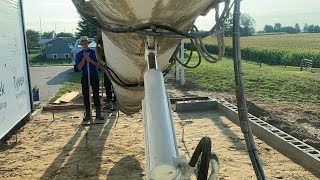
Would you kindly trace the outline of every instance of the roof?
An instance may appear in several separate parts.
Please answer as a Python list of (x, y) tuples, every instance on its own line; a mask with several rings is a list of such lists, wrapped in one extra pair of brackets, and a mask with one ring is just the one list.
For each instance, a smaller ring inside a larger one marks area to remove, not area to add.
[(69, 42), (75, 43), (76, 41), (76, 39), (71, 37), (57, 37), (59, 38), (47, 39), (40, 39), (37, 44), (42, 45), (43, 45), (47, 43), (57, 39), (61, 39)]
[(46, 44), (46, 43), (51, 41), (54, 39), (40, 39), (37, 44), (42, 45)]
[(61, 39), (71, 42), (75, 43), (76, 41), (76, 39), (72, 37), (58, 37)]

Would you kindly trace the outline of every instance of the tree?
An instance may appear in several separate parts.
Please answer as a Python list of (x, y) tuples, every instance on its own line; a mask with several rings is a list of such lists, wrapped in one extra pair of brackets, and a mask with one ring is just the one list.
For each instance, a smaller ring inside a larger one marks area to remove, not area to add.
[(298, 23), (296, 23), (295, 26), (296, 33), (300, 33), (301, 31), (300, 27)]
[(315, 25), (317, 26), (314, 26), (314, 33), (320, 33), (320, 26), (319, 25)]
[(281, 30), (282, 32), (286, 32), (292, 34), (298, 33), (296, 29), (294, 27), (290, 26), (284, 26), (286, 27), (282, 27)]
[(255, 21), (249, 14), (245, 14), (245, 13), (240, 15), (240, 31), (241, 35), (246, 36), (250, 36), (255, 33), (255, 29), (253, 27), (254, 23), (255, 25)]
[(272, 25), (265, 25), (264, 30), (265, 34), (266, 33), (274, 32), (274, 29)]
[(45, 32), (43, 33), (41, 38), (44, 39), (49, 39), (54, 38), (55, 34), (55, 32), (53, 31), (49, 32)]
[(313, 33), (314, 31), (314, 25), (312, 23), (308, 28), (308, 33)]
[(274, 32), (281, 32), (282, 28), (282, 25), (279, 23), (275, 23), (274, 28)]
[(82, 19), (78, 22), (78, 26), (77, 28), (78, 32), (76, 33), (76, 37), (79, 38), (80, 36), (84, 36), (93, 37), (97, 35), (97, 30), (96, 26), (95, 26), (87, 20), (83, 18), (80, 18)]
[(72, 33), (69, 33), (61, 32), (56, 35), (57, 39), (59, 37), (74, 37)]
[[(255, 29), (253, 27), (255, 20), (248, 14), (241, 14), (240, 17), (240, 35), (243, 36), (249, 36), (255, 33)], [(227, 36), (232, 36), (233, 28), (233, 16), (230, 14), (228, 18), (225, 21), (224, 25), (225, 31), (224, 35)]]
[(229, 14), (229, 17), (226, 18), (224, 24), (224, 30), (225, 28), (224, 32), (224, 35), (228, 37), (232, 36), (233, 28), (233, 18), (232, 14)]
[(35, 30), (28, 29), (26, 32), (27, 44), (28, 50), (33, 49), (37, 47), (39, 46), (37, 44), (40, 38), (40, 33), (37, 31), (33, 31)]

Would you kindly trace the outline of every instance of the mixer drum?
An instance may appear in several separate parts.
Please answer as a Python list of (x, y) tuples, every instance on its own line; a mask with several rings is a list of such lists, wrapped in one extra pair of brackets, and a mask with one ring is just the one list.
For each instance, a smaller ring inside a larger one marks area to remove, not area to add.
[[(200, 14), (204, 12), (209, 5), (218, 0), (191, 0), (187, 1), (183, 0), (90, 0), (95, 12), (95, 16), (100, 20), (120, 25), (135, 27), (147, 23), (159, 23), (168, 25), (185, 32), (191, 30), (195, 20)], [(144, 73), (147, 69), (147, 63), (145, 59), (145, 48), (146, 36), (134, 33), (114, 33), (102, 31), (103, 46), (107, 64), (117, 75), (121, 80), (127, 84), (143, 84), (144, 78)], [(132, 114), (138, 112), (141, 108), (141, 103), (144, 96), (144, 87), (127, 87), (113, 83), (114, 89), (120, 110), (126, 114)], [(168, 63), (174, 51), (181, 39), (176, 39), (164, 37), (155, 37), (159, 47), (157, 57), (159, 70), (163, 70)]]

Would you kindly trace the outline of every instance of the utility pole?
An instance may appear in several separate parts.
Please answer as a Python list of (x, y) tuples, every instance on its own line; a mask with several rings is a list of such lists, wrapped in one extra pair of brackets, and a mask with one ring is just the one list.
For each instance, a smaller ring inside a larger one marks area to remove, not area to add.
[(41, 17), (39, 17), (40, 23), (40, 32), (42, 36), (42, 28)]

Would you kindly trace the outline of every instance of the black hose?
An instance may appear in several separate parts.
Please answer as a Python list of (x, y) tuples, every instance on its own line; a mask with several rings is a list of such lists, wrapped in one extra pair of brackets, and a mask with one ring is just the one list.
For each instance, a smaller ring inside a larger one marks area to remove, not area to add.
[[(102, 67), (103, 72), (108, 74), (112, 80), (113, 81), (118, 85), (124, 87), (143, 87), (144, 85), (144, 83), (138, 84), (130, 84), (126, 83), (122, 80), (120, 78), (111, 68), (104, 64), (102, 64), (100, 63)], [(170, 73), (170, 70), (173, 65), (174, 64), (170, 64), (168, 68), (166, 68), (163, 72), (163, 76), (165, 76), (169, 71)]]
[(234, 71), (235, 75), (236, 95), (238, 111), (240, 126), (244, 136), (251, 162), (258, 180), (264, 180), (266, 179), (262, 165), (260, 161), (259, 156), (257, 151), (252, 133), (249, 122), (248, 111), (246, 100), (244, 92), (244, 87), (243, 83), (241, 59), (240, 40), (240, 0), (236, 0), (235, 3), (233, 21), (233, 51)]
[[(115, 72), (110, 68), (106, 65), (102, 65), (102, 69), (104, 72), (105, 74), (106, 72), (113, 81), (114, 82), (118, 85), (124, 87), (143, 87), (144, 85), (144, 83), (138, 84), (130, 84), (123, 82)], [(114, 77), (115, 75), (116, 79)]]
[(185, 62), (180, 61), (178, 58), (175, 58), (176, 61), (181, 65), (186, 68), (197, 68), (201, 63), (201, 56), (198, 50), (197, 49), (196, 47), (195, 49), (198, 55), (198, 63), (196, 65), (192, 66), (190, 66), (188, 65), (192, 57), (193, 53), (193, 47), (195, 47), (194, 43), (192, 39), (190, 39), (191, 43), (191, 48), (189, 56), (187, 61)]
[(211, 140), (210, 138), (206, 136), (207, 137), (203, 137), (199, 142), (190, 160), (189, 164), (191, 167), (195, 167), (198, 161), (200, 156), (201, 156), (200, 165), (198, 169), (200, 170), (197, 173), (197, 180), (207, 180), (208, 175), (209, 165), (211, 158)]

